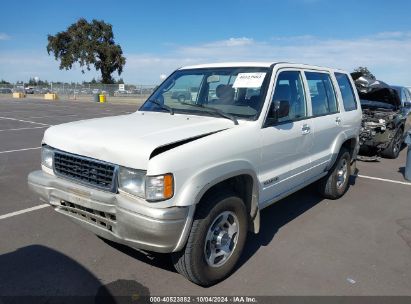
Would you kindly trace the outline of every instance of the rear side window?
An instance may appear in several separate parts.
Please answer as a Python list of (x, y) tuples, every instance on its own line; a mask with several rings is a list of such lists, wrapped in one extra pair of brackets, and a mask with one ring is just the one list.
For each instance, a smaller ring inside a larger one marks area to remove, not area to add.
[(312, 72), (305, 72), (308, 84), (312, 102), (313, 116), (318, 116), (336, 113), (338, 112), (337, 103), (336, 97), (333, 85), (329, 74), (324, 73)]
[(401, 89), (402, 94), (401, 95), (401, 101), (404, 102), (406, 101), (406, 96), (405, 89)]
[(347, 75), (342, 73), (335, 73), (336, 78), (341, 92), (345, 111), (349, 111), (356, 110), (357, 108), (356, 98), (355, 97), (354, 92), (349, 79)]

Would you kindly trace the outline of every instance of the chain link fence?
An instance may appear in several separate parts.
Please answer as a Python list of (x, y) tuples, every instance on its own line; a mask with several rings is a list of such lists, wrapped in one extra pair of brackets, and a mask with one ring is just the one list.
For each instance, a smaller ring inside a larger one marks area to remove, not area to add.
[(41, 96), (47, 93), (54, 93), (63, 99), (92, 99), (94, 95), (105, 94), (108, 98), (119, 99), (132, 99), (145, 100), (150, 96), (156, 87), (156, 85), (113, 84), (90, 84), (68, 83), (51, 83), (44, 85), (29, 85), (21, 83), (14, 84), (0, 84), (0, 95), (11, 94), (15, 92), (25, 93), (27, 97), (31, 95), (36, 96)]

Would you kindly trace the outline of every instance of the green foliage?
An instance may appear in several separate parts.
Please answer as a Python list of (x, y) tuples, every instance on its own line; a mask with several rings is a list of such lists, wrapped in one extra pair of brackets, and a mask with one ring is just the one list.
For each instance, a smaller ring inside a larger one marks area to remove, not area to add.
[(371, 73), (367, 67), (363, 67), (361, 66), (359, 67), (355, 69), (354, 68), (354, 72), (358, 72), (363, 74), (362, 75), (366, 77), (371, 79), (376, 80), (376, 77)]
[(93, 77), (91, 81), (83, 81), (82, 83), (83, 85), (94, 84), (100, 84), (102, 83), (100, 79), (98, 80), (97, 80)]
[(30, 78), (27, 84), (27, 85), (34, 86), (38, 85), (41, 86), (47, 86), (49, 85), (48, 81), (44, 81), (39, 79), (37, 82), (36, 82), (34, 78)]
[(2, 79), (1, 81), (0, 79), (0, 84), (10, 84), (10, 83)]
[(48, 54), (53, 53), (56, 60), (60, 60), (60, 69), (64, 69), (68, 70), (72, 68), (74, 63), (78, 63), (82, 68), (84, 74), (84, 68), (90, 71), (90, 66), (94, 65), (95, 69), (101, 72), (102, 79), (102, 83), (108, 84), (114, 82), (112, 73), (116, 71), (120, 76), (126, 61), (120, 45), (114, 43), (114, 37), (112, 29), (112, 25), (104, 22), (93, 19), (90, 23), (85, 19), (81, 18), (75, 23), (69, 26), (66, 31), (60, 32), (53, 36), (48, 34), (48, 41), (47, 50)]
[[(101, 79), (97, 79), (97, 80), (94, 78), (93, 77), (91, 81), (83, 81), (82, 83), (87, 85), (88, 84), (104, 84)], [(118, 80), (114, 80), (113, 78), (112, 83), (113, 84), (123, 84), (124, 82), (123, 78), (119, 78)]]

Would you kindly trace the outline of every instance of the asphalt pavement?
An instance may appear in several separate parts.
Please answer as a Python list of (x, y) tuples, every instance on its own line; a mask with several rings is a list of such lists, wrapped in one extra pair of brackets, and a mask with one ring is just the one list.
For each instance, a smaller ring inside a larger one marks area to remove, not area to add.
[(147, 255), (123, 246), (104, 241), (48, 207), (32, 208), (43, 204), (29, 191), (26, 180), (29, 172), (40, 168), (40, 147), (43, 134), (48, 126), (72, 121), (130, 113), (137, 109), (136, 105), (66, 101), (49, 102), (29, 99), (17, 100), (1, 98), (0, 106), (0, 295), (34, 295), (42, 297), (85, 295), (89, 296), (106, 295), (144, 294), (154, 296), (190, 295), (263, 296), (359, 296), (396, 295), (411, 296), (411, 185), (403, 178), (406, 148), (397, 160), (382, 159), (378, 162), (358, 162), (359, 176), (351, 178), (351, 187), (344, 197), (336, 201), (321, 199), (316, 193), (314, 187), (310, 186), (264, 210), (262, 214), (261, 234), (248, 236), (245, 252), (234, 274), (221, 283), (209, 288), (202, 288), (191, 283), (175, 272), (167, 255), (157, 254)]

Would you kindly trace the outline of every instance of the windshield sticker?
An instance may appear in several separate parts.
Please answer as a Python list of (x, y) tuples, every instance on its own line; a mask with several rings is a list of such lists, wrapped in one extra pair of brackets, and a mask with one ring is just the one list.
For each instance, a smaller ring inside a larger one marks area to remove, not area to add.
[(263, 73), (257, 72), (255, 73), (239, 73), (235, 81), (234, 80), (233, 88), (260, 88), (264, 80), (266, 73)]

